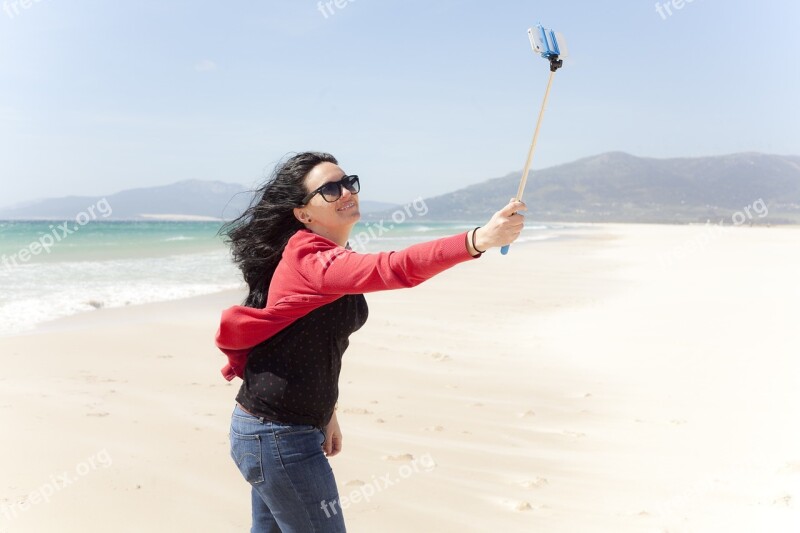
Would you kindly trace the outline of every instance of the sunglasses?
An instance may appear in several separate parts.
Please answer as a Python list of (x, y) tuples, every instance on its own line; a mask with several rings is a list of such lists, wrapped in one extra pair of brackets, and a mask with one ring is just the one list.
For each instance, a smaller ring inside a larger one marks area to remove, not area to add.
[(360, 190), (360, 185), (358, 175), (348, 175), (338, 181), (326, 183), (320, 187), (306, 195), (301, 202), (301, 205), (306, 205), (318, 192), (326, 202), (331, 203), (340, 199), (345, 188), (352, 194), (357, 194)]

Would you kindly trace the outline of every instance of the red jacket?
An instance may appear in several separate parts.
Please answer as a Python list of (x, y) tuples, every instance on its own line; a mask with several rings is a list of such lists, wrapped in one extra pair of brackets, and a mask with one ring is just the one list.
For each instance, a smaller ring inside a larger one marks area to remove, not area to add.
[(223, 376), (229, 381), (236, 376), (243, 377), (248, 354), (256, 346), (315, 309), (348, 294), (359, 294), (384, 290), (412, 287), (457, 264), (474, 258), (466, 248), (466, 232), (456, 235), (414, 245), (400, 251), (360, 254), (344, 248), (329, 240), (306, 229), (301, 229), (288, 241), (269, 287), (266, 306), (262, 309), (240, 306), (233, 306), (223, 311), (220, 326), (216, 336), (216, 346), (228, 356), (228, 363), (222, 369)]

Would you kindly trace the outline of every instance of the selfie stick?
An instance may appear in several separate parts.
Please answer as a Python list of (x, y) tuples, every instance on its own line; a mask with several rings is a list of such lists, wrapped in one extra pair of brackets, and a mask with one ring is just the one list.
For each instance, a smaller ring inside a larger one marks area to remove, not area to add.
[[(530, 146), (515, 200), (521, 201), (526, 183), (537, 141), (547, 101), (555, 73), (562, 65), (562, 61), (558, 56), (564, 56), (566, 51), (562, 52), (560, 48), (565, 46), (563, 37), (549, 29), (545, 29), (540, 23), (535, 29), (529, 28), (528, 33), (533, 50), (544, 58), (549, 60), (550, 66), (550, 73), (546, 89), (536, 125), (532, 142)], [(508, 253), (510, 245), (505, 245), (500, 249), (503, 256)]]

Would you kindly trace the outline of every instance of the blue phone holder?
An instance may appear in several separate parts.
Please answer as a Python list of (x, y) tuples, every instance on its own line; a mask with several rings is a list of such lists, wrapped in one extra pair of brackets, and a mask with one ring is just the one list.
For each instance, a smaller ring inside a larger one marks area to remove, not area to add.
[(560, 35), (555, 32), (551, 29), (544, 28), (540, 23), (534, 28), (528, 30), (529, 37), (533, 50), (542, 57), (550, 61), (550, 70), (554, 72), (563, 65), (563, 61), (558, 57), (562, 55), (562, 48), (559, 43)]

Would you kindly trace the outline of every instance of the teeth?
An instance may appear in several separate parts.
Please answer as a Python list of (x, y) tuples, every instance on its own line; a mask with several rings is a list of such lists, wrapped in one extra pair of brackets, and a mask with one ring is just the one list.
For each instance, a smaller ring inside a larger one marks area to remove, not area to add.
[(344, 210), (354, 206), (355, 205), (354, 202), (352, 202), (338, 209), (339, 210)]

